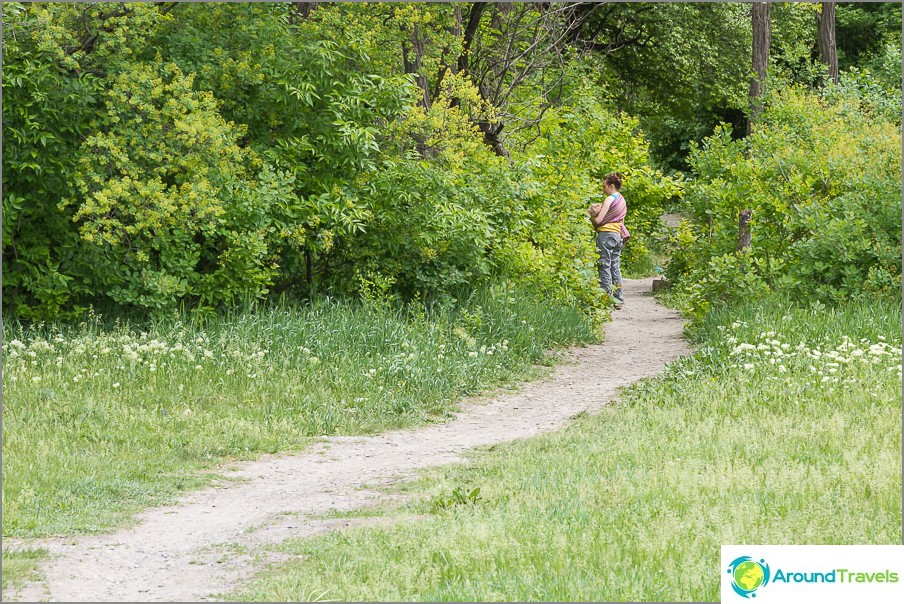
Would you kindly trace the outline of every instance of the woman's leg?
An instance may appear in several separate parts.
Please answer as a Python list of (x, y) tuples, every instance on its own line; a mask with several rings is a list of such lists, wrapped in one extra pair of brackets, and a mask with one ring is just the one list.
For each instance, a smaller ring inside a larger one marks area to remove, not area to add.
[(617, 233), (599, 232), (596, 238), (597, 248), (600, 256), (599, 267), (599, 271), (600, 287), (605, 291), (611, 295), (613, 282), (612, 277), (613, 274), (612, 269), (613, 257), (617, 258), (620, 246), (620, 237)]
[(618, 245), (615, 251), (612, 255), (611, 262), (611, 278), (612, 286), (614, 289), (614, 297), (618, 300), (623, 303), (624, 299), (622, 289), (622, 277), (620, 269), (620, 257), (624, 246), (620, 236), (616, 235), (618, 238)]

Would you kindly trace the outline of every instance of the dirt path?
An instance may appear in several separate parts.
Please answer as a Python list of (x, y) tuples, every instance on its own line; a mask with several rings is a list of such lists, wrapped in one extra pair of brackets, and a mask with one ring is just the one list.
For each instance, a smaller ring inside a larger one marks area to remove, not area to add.
[[(545, 381), (523, 385), (518, 393), (501, 395), (488, 401), (468, 403), (453, 421), (417, 429), (391, 432), (372, 437), (335, 437), (293, 456), (277, 456), (246, 464), (226, 475), (237, 480), (190, 494), (176, 505), (151, 509), (140, 515), (138, 526), (108, 535), (48, 540), (30, 544), (48, 548), (53, 556), (41, 568), (46, 580), (41, 584), (30, 585), (17, 594), (4, 594), (4, 599), (70, 601), (200, 601), (231, 590), (253, 574), (260, 561), (253, 556), (260, 546), (348, 525), (351, 521), (311, 519), (332, 510), (348, 510), (375, 503), (382, 495), (373, 488), (412, 474), (419, 469), (461, 460), (459, 453), (476, 446), (513, 440), (560, 428), (581, 411), (598, 409), (612, 399), (618, 387), (660, 372), (664, 364), (690, 351), (682, 336), (683, 320), (649, 296), (651, 281), (647, 279), (626, 281), (626, 304), (606, 327), (605, 344), (573, 349)], [(605, 364), (607, 377), (591, 369)]]

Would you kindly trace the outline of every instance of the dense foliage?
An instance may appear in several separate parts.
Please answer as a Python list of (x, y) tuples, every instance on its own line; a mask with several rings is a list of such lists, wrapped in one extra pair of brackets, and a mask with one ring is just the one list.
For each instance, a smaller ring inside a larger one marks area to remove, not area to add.
[[(901, 295), (901, 153), (900, 90), (886, 91), (858, 80), (853, 73), (840, 84), (817, 93), (790, 86), (772, 95), (762, 122), (743, 140), (732, 140), (730, 129), (725, 126), (692, 151), (690, 160), (698, 176), (689, 188), (683, 206), (691, 219), (679, 229), (669, 270), (695, 312), (704, 313), (719, 301), (742, 297), (754, 299), (774, 290), (796, 299), (831, 303)], [(738, 216), (741, 209), (753, 209), (751, 249), (738, 253)]]
[[(686, 204), (693, 225), (684, 229), (670, 272), (688, 283), (708, 283), (697, 297), (765, 286), (837, 301), (855, 291), (883, 293), (898, 283), (895, 242), (900, 96), (900, 38), (900, 5), (838, 6), (839, 52), (845, 68), (841, 84), (820, 94), (809, 92), (821, 82), (813, 4), (776, 5), (772, 18), (771, 105), (762, 124), (745, 141), (750, 39), (749, 5), (733, 3), (471, 3), (387, 4), (341, 3), (5, 3), (3, 38), (3, 308), (24, 320), (72, 318), (91, 305), (144, 313), (183, 307), (206, 315), (244, 300), (331, 295), (400, 300), (450, 298), (459, 288), (501, 278), (529, 283), (550, 299), (581, 306), (591, 315), (606, 303), (595, 284), (595, 252), (584, 208), (601, 194), (600, 177), (614, 169), (624, 173), (632, 239), (623, 256), (628, 269), (651, 261), (650, 247), (661, 237), (660, 213), (682, 197), (686, 178), (651, 166), (689, 167), (699, 175)], [(753, 226), (758, 230), (749, 269), (730, 268), (736, 213), (752, 195), (762, 199)], [(718, 122), (729, 124), (699, 146)], [(764, 229), (767, 215), (782, 228)], [(848, 236), (839, 250), (838, 228)]]
[[(4, 5), (4, 176), (3, 218), (4, 308), (23, 319), (67, 317), (91, 304), (157, 312), (182, 305), (203, 312), (281, 293), (304, 297), (320, 292), (374, 298), (449, 297), (457, 288), (499, 277), (528, 281), (552, 298), (584, 307), (591, 314), (604, 303), (595, 284), (595, 252), (583, 208), (600, 192), (600, 176), (616, 169), (628, 175), (625, 191), (632, 203), (633, 255), (645, 255), (644, 237), (657, 231), (656, 215), (681, 184), (649, 167), (649, 148), (636, 121), (603, 102), (583, 81), (576, 65), (564, 66), (574, 77), (559, 86), (555, 102), (535, 102), (545, 72), (498, 71), (509, 93), (495, 100), (484, 81), (470, 76), (497, 51), (495, 21), (501, 13), (488, 12), (471, 42), (475, 50), (472, 70), (452, 69), (460, 63), (462, 6), (326, 5), (303, 10), (293, 4), (11, 4)], [(517, 115), (522, 125), (506, 141), (512, 153), (484, 139)], [(514, 45), (532, 44), (521, 30), (511, 30)], [(538, 17), (540, 9), (528, 6), (523, 15)]]

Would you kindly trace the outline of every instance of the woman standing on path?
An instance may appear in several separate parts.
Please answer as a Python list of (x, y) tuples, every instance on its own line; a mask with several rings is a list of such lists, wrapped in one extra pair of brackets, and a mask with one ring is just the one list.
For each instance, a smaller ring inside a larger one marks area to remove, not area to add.
[(621, 308), (624, 303), (620, 265), (620, 256), (623, 244), (629, 235), (624, 225), (627, 207), (625, 198), (620, 192), (623, 176), (618, 172), (609, 174), (604, 177), (604, 192), (608, 195), (604, 202), (591, 205), (587, 212), (596, 231), (596, 244), (600, 256), (599, 265), (600, 286), (615, 299), (615, 309)]

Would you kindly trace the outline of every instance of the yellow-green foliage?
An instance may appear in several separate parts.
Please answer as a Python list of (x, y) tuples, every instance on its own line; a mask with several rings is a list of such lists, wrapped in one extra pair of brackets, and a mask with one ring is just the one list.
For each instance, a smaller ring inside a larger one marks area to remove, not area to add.
[[(579, 77), (553, 108), (538, 108), (536, 82), (526, 83), (515, 115), (487, 100), (467, 72), (456, 67), (462, 44), (456, 6), (317, 6), (313, 18), (303, 18), (294, 5), (226, 3), (213, 6), (116, 5), (11, 7), (15, 36), (6, 34), (4, 85), (16, 102), (3, 115), (13, 141), (4, 157), (4, 173), (12, 175), (4, 204), (4, 260), (12, 275), (4, 300), (22, 317), (50, 317), (89, 303), (111, 303), (128, 308), (163, 309), (184, 305), (209, 309), (276, 291), (307, 296), (323, 290), (369, 298), (445, 298), (497, 276), (526, 282), (550, 297), (595, 312), (603, 303), (596, 283), (596, 257), (584, 208), (600, 194), (600, 176), (615, 169), (624, 173), (633, 241), (625, 257), (642, 250), (644, 236), (654, 232), (663, 202), (678, 191), (678, 184), (648, 167), (648, 147), (633, 118), (609, 113)], [(486, 142), (478, 124), (513, 124), (541, 117), (535, 130), (502, 129), (511, 157), (499, 157)], [(416, 73), (410, 73), (416, 39), (427, 41)], [(418, 83), (429, 75), (430, 103)], [(401, 47), (407, 48), (408, 67), (398, 64)]]
[[(787, 292), (796, 299), (813, 298), (833, 302), (899, 293), (901, 280), (901, 121), (881, 110), (887, 100), (875, 104), (860, 91), (834, 87), (822, 96), (791, 87), (773, 94), (763, 120), (745, 140), (733, 140), (727, 128), (721, 128), (690, 156), (698, 176), (686, 197), (684, 209), (694, 220), (679, 231), (669, 273), (680, 282), (691, 307), (702, 314), (714, 301), (739, 295), (758, 296), (774, 289)], [(752, 250), (741, 258), (735, 254), (738, 238), (738, 211), (752, 208)]]
[(116, 302), (156, 308), (168, 306), (189, 295), (208, 305), (231, 301), (240, 294), (255, 297), (265, 294), (276, 270), (272, 256), (272, 207), (276, 201), (289, 195), (287, 180), (267, 169), (252, 151), (237, 144), (245, 129), (226, 122), (219, 114), (213, 94), (192, 90), (193, 76), (183, 74), (175, 64), (168, 63), (159, 68), (139, 64), (117, 77), (108, 93), (105, 128), (86, 139), (73, 181), (82, 197), (63, 202), (79, 204), (74, 216), (83, 240), (96, 247), (97, 279)]

